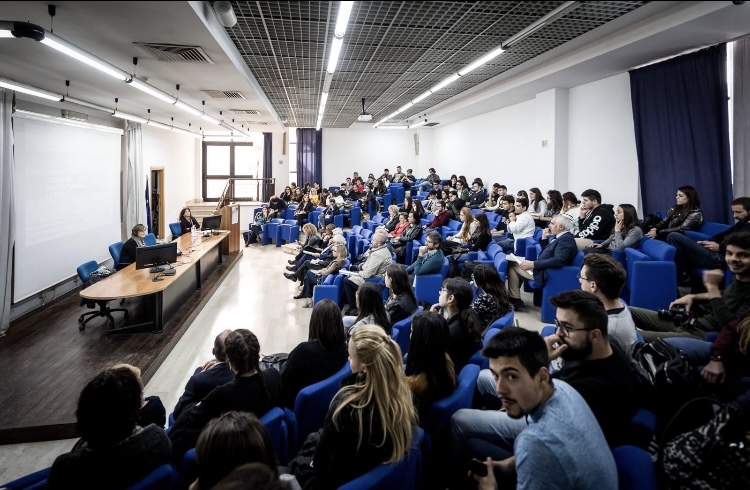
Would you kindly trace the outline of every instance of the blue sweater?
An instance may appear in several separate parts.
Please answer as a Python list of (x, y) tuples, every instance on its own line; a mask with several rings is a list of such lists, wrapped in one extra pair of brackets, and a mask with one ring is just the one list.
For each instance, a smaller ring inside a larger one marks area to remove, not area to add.
[(417, 276), (438, 273), (442, 267), (445, 259), (443, 252), (437, 249), (437, 253), (434, 254), (425, 259), (425, 255), (419, 256), (417, 258), (407, 269), (407, 274), (413, 274)]

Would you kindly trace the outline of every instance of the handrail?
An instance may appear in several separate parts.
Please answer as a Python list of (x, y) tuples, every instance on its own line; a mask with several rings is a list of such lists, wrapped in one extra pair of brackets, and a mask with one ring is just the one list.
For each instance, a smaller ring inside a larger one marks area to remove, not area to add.
[(227, 181), (217, 204), (215, 211), (218, 211), (222, 208), (230, 204), (234, 199), (234, 187), (235, 181), (254, 181), (257, 183), (258, 197), (260, 201), (260, 185), (272, 184), (275, 185), (275, 178), (272, 177), (268, 178), (233, 177), (229, 177)]

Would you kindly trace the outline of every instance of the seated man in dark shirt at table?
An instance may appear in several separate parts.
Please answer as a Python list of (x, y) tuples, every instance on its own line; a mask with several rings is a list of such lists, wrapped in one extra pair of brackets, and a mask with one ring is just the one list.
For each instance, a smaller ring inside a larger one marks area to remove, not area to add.
[(204, 398), (215, 388), (233, 380), (234, 376), (226, 360), (226, 354), (224, 342), (232, 330), (225, 330), (218, 335), (215, 339), (212, 352), (215, 358), (196, 369), (193, 375), (188, 381), (183, 394), (180, 398), (174, 410), (174, 418), (177, 419), (185, 407), (189, 404), (198, 402)]

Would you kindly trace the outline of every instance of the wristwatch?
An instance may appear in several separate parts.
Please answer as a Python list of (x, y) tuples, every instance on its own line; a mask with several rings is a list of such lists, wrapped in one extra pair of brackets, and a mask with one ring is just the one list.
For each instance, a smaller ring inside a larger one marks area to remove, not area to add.
[(713, 362), (723, 362), (722, 356), (718, 355), (713, 355), (711, 356), (710, 357), (710, 361)]

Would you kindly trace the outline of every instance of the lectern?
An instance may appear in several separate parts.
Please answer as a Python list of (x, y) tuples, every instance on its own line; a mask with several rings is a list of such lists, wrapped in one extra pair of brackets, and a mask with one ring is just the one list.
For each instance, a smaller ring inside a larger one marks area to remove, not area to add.
[(222, 255), (227, 255), (239, 252), (240, 248), (240, 208), (239, 204), (231, 204), (222, 207), (220, 211), (221, 219), (220, 229), (230, 231), (230, 235), (227, 240), (222, 241), (221, 248)]

